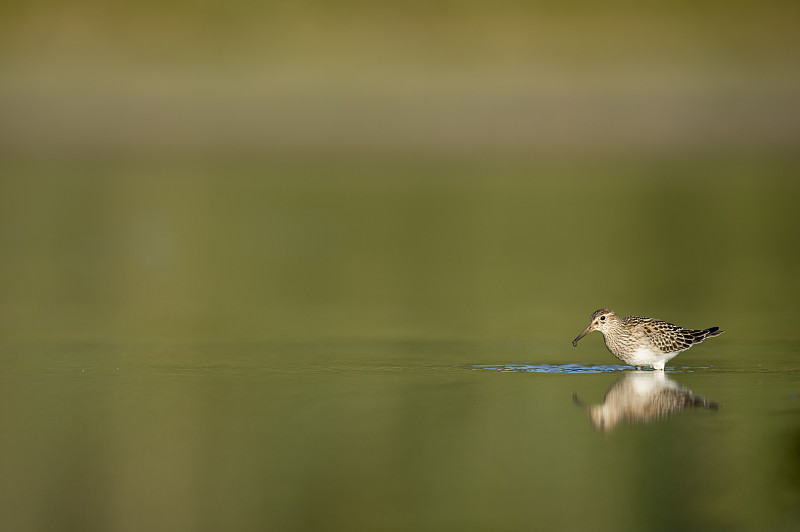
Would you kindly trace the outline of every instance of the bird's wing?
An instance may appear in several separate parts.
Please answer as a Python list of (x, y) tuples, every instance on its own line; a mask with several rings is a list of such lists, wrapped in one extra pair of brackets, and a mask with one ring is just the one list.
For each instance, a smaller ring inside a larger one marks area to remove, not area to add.
[(648, 318), (640, 318), (638, 324), (657, 348), (666, 353), (684, 350), (701, 341), (705, 338), (704, 331), (686, 329), (664, 321)]

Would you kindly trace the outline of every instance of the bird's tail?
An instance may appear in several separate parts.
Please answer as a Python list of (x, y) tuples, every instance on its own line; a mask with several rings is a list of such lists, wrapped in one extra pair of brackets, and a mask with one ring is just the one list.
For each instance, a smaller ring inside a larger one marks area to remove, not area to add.
[(712, 327), (707, 329), (701, 330), (685, 330), (684, 338), (689, 345), (696, 344), (701, 342), (707, 338), (719, 335), (723, 332), (719, 327)]

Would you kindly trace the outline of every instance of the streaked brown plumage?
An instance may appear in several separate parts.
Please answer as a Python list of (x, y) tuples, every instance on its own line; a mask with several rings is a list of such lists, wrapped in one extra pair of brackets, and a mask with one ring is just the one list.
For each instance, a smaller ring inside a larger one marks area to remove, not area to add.
[(723, 332), (717, 327), (700, 330), (683, 328), (664, 321), (637, 316), (618, 317), (611, 309), (603, 308), (592, 313), (590, 325), (577, 337), (573, 340), (573, 345), (577, 347), (577, 342), (588, 333), (598, 329), (603, 334), (606, 346), (613, 355), (627, 364), (639, 367), (651, 366), (655, 369), (663, 370), (665, 363), (681, 352), (709, 337), (716, 336)]

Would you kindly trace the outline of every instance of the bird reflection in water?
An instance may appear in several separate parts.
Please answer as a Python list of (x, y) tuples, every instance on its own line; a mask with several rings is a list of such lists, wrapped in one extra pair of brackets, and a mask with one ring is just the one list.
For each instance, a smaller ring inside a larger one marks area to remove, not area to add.
[(719, 409), (718, 402), (708, 400), (684, 388), (661, 371), (635, 371), (626, 374), (615, 382), (607, 392), (603, 404), (587, 405), (578, 400), (577, 394), (573, 395), (574, 402), (586, 410), (594, 427), (607, 432), (612, 430), (620, 423), (645, 423), (664, 419), (677, 412), (692, 408)]

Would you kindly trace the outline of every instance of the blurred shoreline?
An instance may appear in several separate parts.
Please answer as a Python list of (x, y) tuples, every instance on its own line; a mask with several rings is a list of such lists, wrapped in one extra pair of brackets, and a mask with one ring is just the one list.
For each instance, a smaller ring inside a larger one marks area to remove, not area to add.
[(247, 2), (186, 4), (179, 2), (133, 6), (87, 2), (70, 8), (60, 4), (15, 2), (3, 11), (0, 42), (0, 155), (25, 157), (114, 154), (124, 156), (304, 154), (402, 154), (464, 156), (475, 154), (686, 154), (710, 152), (792, 153), (800, 136), (800, 39), (796, 27), (798, 8), (778, 2), (671, 7), (665, 2), (636, 7), (621, 3), (599, 8), (580, 1), (562, 7), (503, 2), (493, 7), (478, 2), (468, 7), (448, 2), (403, 5), (387, 1), (371, 8), (360, 2), (317, 2), (292, 7), (287, 3), (257, 9)]

